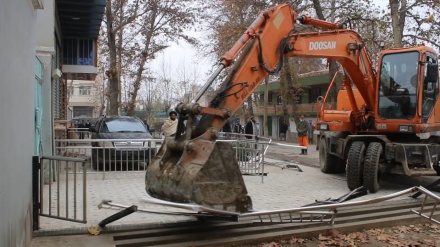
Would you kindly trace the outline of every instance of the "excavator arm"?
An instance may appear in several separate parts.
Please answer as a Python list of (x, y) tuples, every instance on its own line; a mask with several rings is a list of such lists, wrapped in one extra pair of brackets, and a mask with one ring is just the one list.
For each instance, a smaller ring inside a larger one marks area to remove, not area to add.
[[(288, 4), (283, 4), (260, 12), (255, 20), (230, 50), (223, 55), (220, 61), (220, 69), (227, 67), (232, 65), (231, 71), (224, 81), (217, 94), (208, 107), (201, 112), (204, 116), (194, 131), (193, 137), (199, 136), (210, 128), (220, 130), (223, 126), (233, 114), (241, 106), (257, 87), (261, 84), (268, 74), (278, 72), (282, 65), (282, 61), (284, 54), (285, 38), (293, 29), (297, 15)], [(216, 109), (222, 109), (224, 114), (215, 116)]]
[[(276, 73), (281, 69), (284, 56), (318, 57), (335, 59), (345, 66), (356, 86), (366, 93), (362, 94), (368, 104), (373, 102), (374, 97), (368, 93), (374, 87), (372, 78), (374, 73), (360, 37), (354, 31), (342, 30), (343, 24), (326, 22), (305, 16), (300, 17), (285, 3), (261, 12), (256, 19), (230, 50), (222, 56), (219, 67), (190, 104), (180, 104), (175, 108), (179, 115), (178, 133), (174, 139), (166, 139), (158, 153), (149, 165), (146, 174), (146, 190), (152, 197), (175, 202), (192, 202), (225, 210), (243, 212), (252, 210), (252, 202), (247, 192), (232, 146), (228, 143), (216, 141), (218, 132), (228, 120), (270, 73)], [(215, 97), (207, 107), (200, 106), (197, 102), (224, 68), (233, 65)], [(293, 27), (296, 21), (315, 26), (335, 30), (316, 33), (296, 34)], [(196, 115), (203, 116), (193, 128)]]
[[(375, 79), (376, 73), (373, 68), (371, 60), (367, 52), (362, 39), (359, 34), (352, 30), (334, 30), (328, 31), (305, 33), (300, 33), (289, 35), (288, 43), (291, 44), (290, 49), (285, 56), (294, 57), (303, 57), (326, 58), (336, 61), (344, 68), (345, 75), (349, 77), (349, 81), (354, 84), (360, 93), (366, 104), (370, 107), (374, 106)], [(345, 85), (348, 90), (351, 85)], [(352, 109), (359, 109), (353, 105)]]

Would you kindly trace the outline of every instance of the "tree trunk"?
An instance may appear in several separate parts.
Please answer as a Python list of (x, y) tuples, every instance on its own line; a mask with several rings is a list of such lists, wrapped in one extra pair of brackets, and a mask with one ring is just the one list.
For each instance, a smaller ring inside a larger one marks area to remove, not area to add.
[[(118, 115), (121, 115), (122, 98), (121, 95), (122, 91), (122, 87), (121, 82), (122, 82), (121, 78), (121, 74), (123, 50), (123, 40), (124, 28), (122, 25), (120, 29), (118, 32), (118, 44), (116, 52), (116, 56), (118, 61), (117, 64), (118, 68), (117, 72), (118, 82), (118, 104)], [(119, 23), (123, 22), (124, 15), (124, 11), (123, 10), (125, 1), (120, 1), (119, 4)]]
[(109, 64), (109, 69), (106, 74), (108, 78), (109, 88), (108, 86), (109, 92), (108, 91), (109, 101), (109, 109), (108, 113), (111, 115), (118, 115), (118, 110), (119, 104), (118, 100), (119, 90), (119, 84), (117, 64), (116, 53), (116, 47), (115, 34), (113, 31), (113, 25), (112, 4), (112, 0), (107, 0), (106, 3), (107, 32), (107, 36), (109, 49), (109, 55), (110, 59)]
[(264, 99), (264, 112), (263, 125), (263, 129), (264, 131), (263, 136), (269, 136), (268, 127), (268, 91), (269, 77), (271, 76), (266, 76), (265, 81)]
[[(341, 88), (342, 80), (341, 76), (339, 76), (334, 80), (336, 80), (335, 85), (331, 90), (330, 93), (330, 102), (336, 102), (337, 96), (338, 93)], [(328, 59), (329, 63), (329, 70), (330, 78), (333, 78), (334, 76), (337, 72), (339, 70), (338, 65), (334, 60), (330, 59)], [(313, 0), (313, 4), (317, 15), (319, 19), (323, 20), (325, 19), (323, 14), (322, 7), (319, 1), (320, 0)], [(335, 11), (336, 1), (332, 0), (331, 5), (331, 22), (335, 22)]]
[[(406, 12), (407, 2), (406, 0), (391, 0), (389, 1), (390, 5), (391, 17), (392, 22), (393, 34), (393, 43), (395, 48), (397, 48), (402, 47), (403, 29), (404, 29)], [(399, 9), (399, 5), (400, 3), (400, 7)]]
[(145, 64), (150, 54), (149, 53), (151, 42), (154, 32), (154, 26), (156, 18), (158, 13), (158, 9), (156, 5), (155, 7), (152, 8), (151, 18), (149, 26), (149, 30), (147, 33), (146, 37), (145, 46), (141, 53), (141, 60), (140, 60), (138, 69), (137, 69), (135, 81), (133, 83), (133, 92), (131, 92), (131, 98), (128, 104), (127, 109), (127, 115), (134, 115), (135, 108), (137, 96), (141, 85), (143, 72), (145, 69)]

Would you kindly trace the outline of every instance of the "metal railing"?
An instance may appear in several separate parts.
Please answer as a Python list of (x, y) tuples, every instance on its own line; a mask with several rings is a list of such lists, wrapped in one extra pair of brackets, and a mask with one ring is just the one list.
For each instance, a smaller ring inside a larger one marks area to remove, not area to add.
[[(85, 168), (92, 172), (102, 172), (104, 180), (106, 172), (146, 171), (148, 165), (161, 146), (163, 139), (57, 139), (55, 142), (55, 153), (57, 156), (78, 158), (82, 158), (86, 160)], [(236, 151), (236, 157), (242, 174), (247, 175), (259, 175), (264, 176), (264, 157), (272, 140), (269, 138), (243, 134), (239, 133), (228, 133), (220, 132), (218, 141), (229, 142)], [(76, 171), (81, 173), (81, 170)]]
[(117, 172), (136, 171), (145, 171), (152, 159), (157, 152), (163, 140), (161, 139), (59, 139), (55, 141), (55, 152), (57, 156), (82, 158), (86, 159), (86, 167), (91, 172), (103, 172), (103, 180), (105, 177), (105, 173), (109, 171)]
[(218, 141), (225, 142), (229, 142), (236, 151), (236, 158), (238, 162), (240, 170), (243, 175), (261, 175), (262, 183), (265, 174), (264, 171), (264, 157), (267, 151), (269, 145), (272, 141), (272, 139), (266, 137), (262, 137), (238, 133), (220, 132)]
[(34, 228), (36, 231), (39, 227), (38, 215), (47, 217), (75, 222), (87, 223), (87, 172), (85, 168), (85, 159), (81, 158), (74, 158), (50, 156), (44, 156), (40, 158), (34, 156), (33, 173), (33, 184), (34, 190), (33, 194), (34, 206)]

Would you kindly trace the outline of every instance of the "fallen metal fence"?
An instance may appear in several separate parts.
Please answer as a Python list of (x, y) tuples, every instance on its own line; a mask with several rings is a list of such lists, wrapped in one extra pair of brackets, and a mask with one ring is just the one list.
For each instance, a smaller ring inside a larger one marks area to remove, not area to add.
[[(409, 211), (418, 215), (435, 223), (440, 224), (437, 206), (440, 202), (440, 197), (423, 187), (419, 186), (410, 188), (383, 196), (372, 199), (338, 203), (338, 202), (292, 208), (269, 210), (264, 210), (241, 213), (215, 209), (206, 206), (190, 204), (170, 202), (151, 198), (145, 198), (142, 200), (148, 203), (174, 208), (185, 209), (187, 211), (175, 212), (169, 211), (168, 214), (193, 215), (195, 214), (213, 216), (234, 216), (238, 219), (259, 221), (262, 222), (294, 222), (298, 223), (309, 222), (327, 222), (333, 225), (338, 215), (338, 211), (343, 208), (352, 208), (365, 205), (376, 204), (414, 193), (424, 194), (425, 198), (421, 201), (419, 210), (412, 209)], [(154, 213), (158, 213), (151, 210), (138, 209), (139, 212)], [(117, 204), (112, 205), (108, 204), (109, 206), (113, 206), (121, 208), (125, 208), (129, 206)]]

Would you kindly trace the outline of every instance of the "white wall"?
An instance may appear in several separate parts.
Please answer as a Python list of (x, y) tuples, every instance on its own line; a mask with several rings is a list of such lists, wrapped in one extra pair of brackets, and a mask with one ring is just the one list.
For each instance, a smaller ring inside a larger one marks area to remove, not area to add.
[(31, 0), (21, 0), (19, 1), (0, 1), (0, 107), (0, 189), (0, 246), (29, 246), (31, 238), (32, 193), (31, 178), (31, 169), (33, 149), (34, 123), (34, 77), (36, 12), (33, 8)]
[[(68, 87), (73, 87), (73, 95), (70, 95), (69, 98), (68, 106), (91, 106), (95, 107), (97, 102), (96, 101), (97, 96), (95, 84), (95, 81), (79, 80), (67, 80), (67, 83)], [(90, 95), (80, 95), (79, 88), (81, 86), (87, 86), (91, 88)]]
[(42, 135), (41, 139), (42, 143), (42, 149), (43, 155), (53, 155), (53, 142), (53, 128), (52, 90), (53, 84), (51, 76), (52, 74), (52, 63), (55, 52), (55, 44), (54, 25), (55, 21), (54, 10), (54, 0), (42, 0), (44, 8), (44, 10), (38, 10), (37, 13), (36, 39), (35, 43), (36, 45), (36, 53), (44, 67), (42, 88), (43, 86), (42, 105)]

